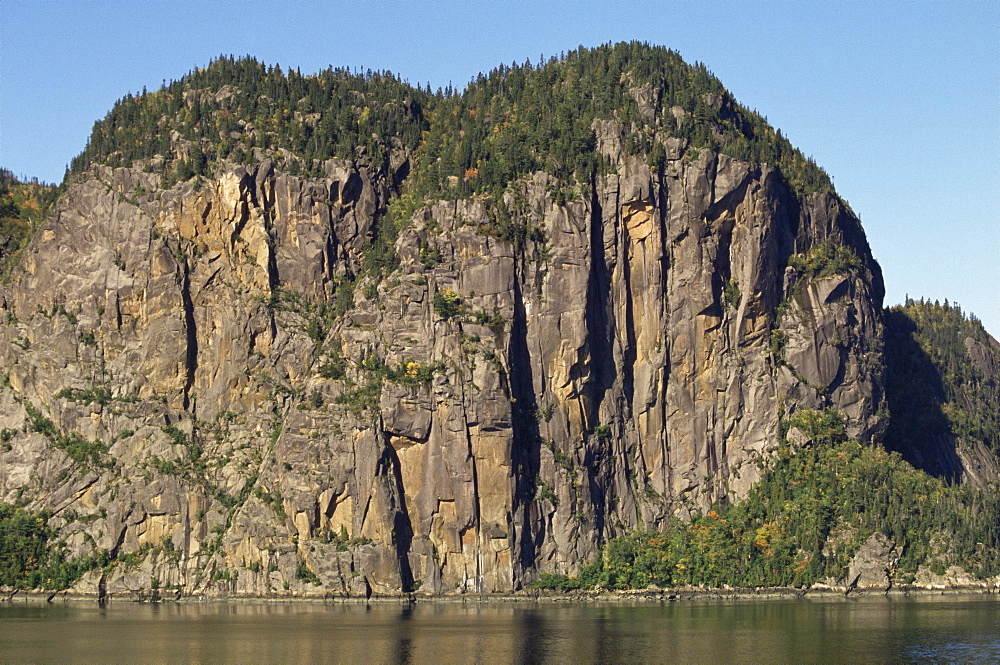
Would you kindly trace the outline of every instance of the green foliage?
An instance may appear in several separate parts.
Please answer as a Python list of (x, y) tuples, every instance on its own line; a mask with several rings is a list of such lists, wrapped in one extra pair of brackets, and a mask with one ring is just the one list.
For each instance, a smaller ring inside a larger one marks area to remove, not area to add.
[(430, 384), (435, 374), (444, 370), (444, 364), (440, 362), (429, 364), (420, 363), (409, 358), (404, 358), (398, 367), (394, 368), (387, 368), (386, 374), (386, 378), (391, 381), (408, 385), (417, 386)]
[(271, 430), (269, 434), (269, 442), (272, 447), (274, 446), (280, 437), (283, 429), (283, 423), (279, 420), (272, 423)]
[(572, 476), (576, 477), (577, 471), (574, 466), (572, 456), (562, 451), (557, 445), (553, 439), (543, 439), (542, 443), (551, 453), (556, 464), (558, 465)]
[(803, 409), (797, 412), (781, 425), (784, 432), (793, 427), (797, 428), (807, 435), (814, 444), (834, 445), (846, 442), (848, 438), (845, 421), (841, 413), (834, 408), (829, 407), (823, 411), (818, 411), (810, 409)]
[(110, 389), (104, 386), (97, 386), (92, 388), (86, 389), (64, 388), (54, 395), (58, 398), (65, 399), (76, 403), (85, 405), (95, 403), (102, 405), (108, 405), (112, 398)]
[(377, 279), (394, 270), (399, 264), (398, 258), (395, 253), (395, 245), (399, 232), (408, 220), (401, 217), (398, 211), (406, 205), (400, 203), (401, 199), (408, 200), (405, 194), (391, 203), (387, 214), (377, 219), (373, 229), (373, 238), (371, 243), (365, 250), (362, 257), (361, 266), (364, 272)]
[(356, 413), (363, 409), (373, 409), (377, 407), (381, 392), (383, 380), (414, 386), (422, 386), (431, 383), (435, 374), (445, 370), (444, 363), (440, 362), (427, 364), (418, 362), (410, 358), (404, 358), (397, 366), (391, 366), (381, 357), (374, 353), (366, 353), (357, 363), (358, 369), (370, 376), (365, 386), (355, 387), (337, 397), (336, 402), (349, 405)]
[(379, 297), (378, 286), (373, 282), (368, 282), (363, 286), (362, 293), (365, 299), (371, 301), (377, 301)]
[(63, 189), (35, 180), (24, 182), (15, 177), (11, 171), (0, 167), (0, 276), (7, 275), (30, 238), (37, 224), (51, 211), (58, 196)]
[(317, 575), (308, 568), (304, 562), (301, 562), (296, 569), (296, 578), (301, 581), (311, 583), (316, 586), (320, 586), (321, 582)]
[[(459, 197), (477, 193), (501, 191), (516, 178), (540, 169), (554, 175), (560, 192), (572, 191), (574, 182), (588, 184), (590, 176), (609, 168), (597, 151), (593, 125), (595, 119), (615, 119), (623, 123), (627, 132), (626, 152), (646, 155), (655, 169), (663, 166), (665, 160), (664, 141), (671, 136), (686, 139), (693, 149), (710, 148), (744, 160), (775, 164), (793, 188), (802, 193), (833, 190), (828, 176), (755, 113), (739, 105), (703, 64), (688, 65), (673, 50), (632, 42), (575, 50), (546, 62), (503, 65), (473, 81), (460, 95), (449, 92), (434, 101), (433, 116), (411, 186), (423, 195)], [(564, 204), (568, 197), (556, 195), (556, 201)]]
[(375, 411), (378, 407), (381, 396), (382, 386), (381, 379), (377, 378), (371, 380), (364, 385), (355, 387), (347, 390), (336, 397), (334, 401), (339, 404), (347, 406), (355, 415), (359, 415), (364, 411)]
[(253, 489), (254, 495), (273, 510), (278, 518), (283, 521), (287, 520), (287, 515), (284, 509), (284, 505), (281, 493), (279, 491), (269, 492), (258, 486)]
[(164, 460), (158, 456), (155, 455), (150, 458), (150, 464), (156, 471), (162, 475), (176, 476), (181, 474), (181, 470), (174, 461)]
[(24, 407), (28, 416), (30, 426), (33, 431), (41, 433), (51, 440), (58, 436), (58, 432), (53, 422), (29, 402), (25, 402)]
[(104, 459), (104, 455), (108, 452), (109, 448), (101, 439), (89, 440), (76, 433), (71, 433), (64, 436), (57, 437), (53, 443), (58, 448), (63, 451), (79, 464), (86, 466), (111, 466)]
[(778, 362), (783, 362), (784, 358), (784, 349), (787, 342), (786, 335), (780, 330), (774, 329), (770, 331), (768, 351), (770, 355)]
[(558, 496), (556, 495), (552, 486), (544, 481), (537, 480), (538, 494), (538, 499), (549, 502), (553, 507), (557, 507), (559, 503)]
[(28, 416), (29, 425), (33, 431), (43, 434), (53, 446), (63, 451), (77, 463), (83, 466), (109, 467), (110, 463), (104, 460), (104, 456), (109, 450), (108, 446), (100, 440), (88, 440), (76, 433), (60, 434), (55, 424), (38, 409), (29, 402), (25, 402), (24, 407)]
[(167, 434), (173, 445), (182, 446), (188, 446), (188, 438), (186, 434), (175, 426), (169, 425), (161, 428), (163, 432)]
[(339, 282), (332, 307), (323, 302), (316, 303), (297, 291), (279, 286), (274, 287), (266, 299), (259, 299), (272, 313), (281, 311), (293, 313), (302, 319), (302, 329), (314, 343), (321, 344), (325, 339), (328, 329), (335, 318), (344, 314), (353, 305), (353, 279), (346, 279)]
[[(174, 159), (171, 177), (174, 181), (208, 173), (213, 160), (227, 159), (238, 162), (247, 159), (255, 147), (265, 150), (280, 159), (284, 156), (290, 170), (313, 169), (314, 160), (361, 157), (380, 170), (388, 170), (389, 146), (394, 140), (413, 151), (426, 127), (423, 108), (431, 98), (430, 94), (408, 85), (389, 72), (352, 73), (344, 69), (329, 68), (314, 75), (302, 76), (300, 71), (265, 65), (250, 57), (220, 56), (205, 68), (198, 69), (156, 91), (122, 97), (107, 116), (95, 124), (86, 148), (70, 165), (71, 174), (81, 173), (93, 165), (131, 166), (134, 162), (160, 156)], [(172, 131), (189, 144), (185, 160), (177, 157), (178, 144), (170, 139)]]
[(442, 256), (439, 247), (435, 244), (430, 245), (421, 245), (418, 258), (421, 263), (427, 268), (431, 268), (442, 262)]
[(162, 551), (163, 547), (155, 545), (150, 542), (146, 542), (137, 549), (119, 553), (117, 557), (113, 562), (109, 562), (109, 567), (120, 566), (126, 570), (136, 569), (146, 557), (152, 553)]
[[(650, 584), (666, 587), (684, 585), (786, 586), (805, 587), (830, 577), (842, 577), (854, 552), (876, 530), (894, 540), (902, 552), (898, 573), (905, 581), (935, 555), (930, 540), (937, 534), (947, 541), (949, 562), (961, 565), (980, 578), (1000, 574), (1000, 492), (967, 487), (950, 487), (907, 464), (899, 455), (877, 447), (864, 447), (844, 437), (842, 424), (828, 412), (811, 414), (792, 422), (813, 431), (817, 442), (794, 455), (786, 448), (745, 500), (695, 517), (689, 524), (675, 519), (661, 532), (641, 532), (608, 541), (599, 562), (586, 572), (589, 584), (610, 588), (642, 588)], [(830, 537), (840, 533), (839, 544), (832, 547)]]
[(212, 578), (213, 581), (217, 581), (228, 582), (233, 581), (238, 578), (238, 572), (233, 572), (226, 568), (221, 568), (214, 571)]
[[(577, 49), (539, 63), (504, 65), (479, 76), (460, 93), (450, 87), (435, 94), (407, 84), (389, 72), (354, 72), (332, 68), (307, 76), (248, 58), (221, 57), (154, 92), (124, 96), (94, 128), (85, 150), (71, 162), (71, 174), (79, 174), (96, 164), (127, 166), (156, 157), (165, 158), (165, 184), (209, 173), (218, 160), (250, 161), (259, 149), (293, 173), (318, 174), (319, 160), (335, 157), (363, 160), (388, 174), (390, 150), (402, 149), (415, 157), (405, 190), (378, 220), (362, 265), (370, 274), (383, 274), (397, 265), (393, 249), (398, 232), (428, 198), (451, 198), (488, 193), (493, 217), (491, 232), (518, 244), (539, 231), (528, 228), (507, 210), (500, 194), (516, 179), (538, 170), (550, 173), (553, 200), (562, 205), (585, 195), (593, 176), (612, 168), (597, 150), (594, 120), (615, 120), (625, 126), (627, 153), (643, 156), (657, 170), (666, 164), (665, 140), (683, 138), (693, 156), (706, 149), (776, 166), (796, 192), (833, 191), (828, 176), (758, 114), (738, 104), (702, 63), (687, 65), (675, 51), (636, 42)], [(427, 246), (419, 257), (430, 266), (441, 259), (435, 247)]]
[(344, 378), (346, 371), (346, 363), (345, 359), (339, 356), (334, 356), (329, 358), (319, 366), (318, 373), (324, 378), (334, 380), (338, 380)]
[(741, 299), (741, 294), (738, 283), (736, 279), (730, 279), (725, 284), (723, 292), (723, 298), (727, 307), (734, 309), (738, 307)]
[(55, 529), (48, 524), (49, 516), (47, 512), (32, 512), (23, 508), (0, 503), (0, 586), (22, 589), (42, 588), (47, 589), (64, 589), (77, 580), (84, 573), (97, 563), (93, 557), (69, 557), (65, 543), (58, 541)]
[(886, 437), (887, 446), (936, 474), (955, 480), (954, 470), (940, 464), (943, 446), (971, 448), (979, 444), (1000, 455), (1000, 376), (995, 368), (1000, 366), (1000, 346), (991, 338), (978, 320), (965, 315), (957, 304), (907, 300), (905, 304), (886, 311), (886, 398), (891, 416)]
[[(187, 449), (189, 457), (188, 471), (199, 475), (207, 469), (207, 461), (203, 457), (203, 448), (196, 438), (189, 438), (189, 436), (172, 424), (161, 428), (163, 432), (167, 434), (174, 446), (181, 446)], [(178, 471), (186, 471), (179, 468)]]
[(348, 551), (350, 546), (360, 546), (372, 544), (375, 541), (366, 537), (357, 537), (351, 538), (348, 533), (345, 526), (341, 525), (339, 532), (326, 529), (319, 532), (318, 537), (319, 541), (325, 544), (336, 544), (337, 550), (343, 552)]
[(461, 315), (466, 312), (466, 308), (460, 296), (454, 291), (450, 289), (446, 289), (435, 293), (432, 302), (433, 309), (438, 315), (445, 319)]
[(475, 310), (471, 312), (471, 320), (476, 323), (481, 325), (494, 326), (503, 325), (504, 321), (503, 317), (498, 307), (494, 307), (493, 311), (491, 312), (484, 310)]
[(830, 240), (826, 240), (815, 244), (804, 254), (796, 254), (790, 257), (789, 264), (802, 275), (811, 278), (821, 278), (838, 274), (856, 274), (862, 267), (862, 263), (853, 250), (848, 246), (837, 244)]
[(354, 280), (350, 278), (344, 278), (338, 282), (336, 288), (334, 296), (334, 313), (337, 317), (342, 316), (354, 306)]
[(526, 588), (533, 589), (548, 589), (566, 592), (579, 589), (584, 588), (584, 583), (579, 579), (562, 574), (546, 573), (541, 573), (538, 580), (528, 584)]
[(47, 526), (48, 515), (44, 513), (33, 514), (25, 510), (4, 504), (0, 504), (0, 584), (17, 588), (32, 588), (41, 585), (41, 572), (49, 555), (47, 546), (49, 539), (54, 537), (54, 531)]

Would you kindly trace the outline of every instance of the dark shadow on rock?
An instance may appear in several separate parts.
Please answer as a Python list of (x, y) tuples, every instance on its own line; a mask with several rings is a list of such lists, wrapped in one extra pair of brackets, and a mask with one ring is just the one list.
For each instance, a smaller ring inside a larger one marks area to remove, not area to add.
[(513, 509), (516, 515), (515, 522), (519, 566), (521, 571), (515, 574), (519, 579), (523, 571), (535, 568), (538, 547), (545, 541), (545, 521), (539, 516), (535, 499), (538, 489), (536, 485), (540, 466), (541, 441), (536, 413), (538, 406), (535, 394), (530, 352), (528, 347), (527, 316), (519, 278), (514, 281), (514, 310), (509, 349), (510, 369), (509, 380), (509, 394), (513, 397), (512, 418), (513, 440), (512, 459), (515, 469), (515, 493)]
[(962, 482), (963, 466), (956, 449), (956, 444), (949, 421), (942, 408), (946, 400), (944, 381), (938, 369), (914, 337), (918, 326), (905, 312), (888, 310), (885, 318), (886, 398), (890, 414), (890, 422), (886, 432), (885, 446), (890, 450), (898, 452), (913, 466), (950, 483)]

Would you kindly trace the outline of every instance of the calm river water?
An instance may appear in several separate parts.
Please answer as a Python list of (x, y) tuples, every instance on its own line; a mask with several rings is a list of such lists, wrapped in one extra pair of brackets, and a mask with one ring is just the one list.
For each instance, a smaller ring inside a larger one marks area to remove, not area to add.
[(1000, 663), (1000, 597), (947, 595), (906, 598), (810, 599), (758, 601), (689, 601), (637, 604), (506, 603), (500, 602), (345, 605), (333, 604), (239, 602), (139, 604), (113, 603), (106, 607), (83, 603), (27, 604), (23, 602), (0, 603), (0, 663), (366, 663), (574, 663), (908, 663), (913, 662)]

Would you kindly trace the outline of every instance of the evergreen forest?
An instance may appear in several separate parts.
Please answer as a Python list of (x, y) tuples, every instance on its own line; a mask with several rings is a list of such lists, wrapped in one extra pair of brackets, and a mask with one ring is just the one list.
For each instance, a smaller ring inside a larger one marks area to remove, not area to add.
[(832, 191), (828, 174), (797, 150), (760, 115), (740, 105), (703, 64), (689, 65), (673, 50), (636, 42), (573, 50), (538, 63), (506, 64), (479, 76), (460, 92), (451, 88), (435, 91), (406, 83), (391, 72), (354, 72), (333, 67), (311, 75), (264, 64), (250, 57), (223, 56), (156, 91), (124, 96), (94, 128), (85, 150), (71, 162), (70, 175), (77, 175), (94, 165), (151, 167), (158, 157), (169, 181), (205, 174), (214, 161), (252, 161), (258, 149), (282, 162), (288, 170), (313, 172), (318, 161), (335, 157), (362, 160), (384, 169), (389, 149), (397, 147), (419, 154), (411, 186), (420, 194), (459, 195), (501, 189), (515, 177), (543, 169), (570, 183), (583, 182), (604, 166), (596, 151), (593, 120), (617, 120), (625, 126), (629, 151), (662, 166), (667, 138), (682, 139), (689, 150), (710, 149), (744, 160), (774, 164), (797, 192)]

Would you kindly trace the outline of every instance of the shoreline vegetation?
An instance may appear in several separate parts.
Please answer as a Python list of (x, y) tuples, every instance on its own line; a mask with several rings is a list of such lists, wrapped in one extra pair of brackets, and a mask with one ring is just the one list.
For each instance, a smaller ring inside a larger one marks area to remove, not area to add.
[(881, 597), (983, 596), (1000, 596), (1000, 579), (973, 584), (933, 587), (911, 585), (849, 590), (827, 587), (804, 589), (789, 587), (734, 588), (701, 588), (695, 587), (616, 590), (584, 590), (558, 591), (547, 589), (527, 589), (519, 592), (502, 594), (459, 593), (437, 594), (414, 592), (395, 594), (374, 594), (370, 597), (333, 594), (322, 596), (256, 595), (184, 595), (169, 591), (138, 590), (101, 599), (96, 594), (75, 592), (67, 590), (51, 592), (32, 590), (0, 589), (0, 606), (20, 602), (37, 604), (58, 602), (75, 603), (95, 602), (152, 603), (212, 603), (225, 604), (252, 603), (285, 604), (406, 604), (429, 603), (435, 604), (470, 603), (646, 603), (688, 601), (738, 602), (760, 600), (827, 599), (848, 599)]

